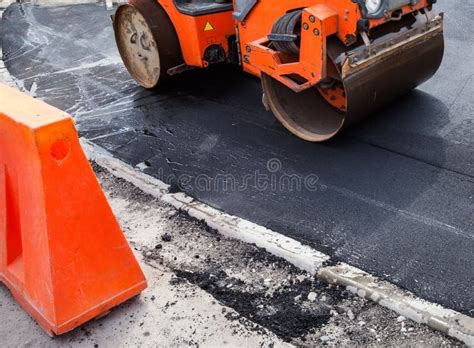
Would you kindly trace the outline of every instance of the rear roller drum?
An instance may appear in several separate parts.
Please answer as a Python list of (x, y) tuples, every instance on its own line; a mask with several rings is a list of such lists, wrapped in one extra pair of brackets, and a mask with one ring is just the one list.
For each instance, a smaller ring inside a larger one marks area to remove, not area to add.
[(183, 60), (178, 38), (172, 23), (165, 12), (157, 2), (146, 0), (130, 0), (128, 4), (121, 5), (117, 10), (114, 19), (114, 29), (116, 42), (123, 61), (130, 75), (142, 86), (146, 88), (152, 88), (168, 77), (167, 73), (168, 69), (182, 64)]

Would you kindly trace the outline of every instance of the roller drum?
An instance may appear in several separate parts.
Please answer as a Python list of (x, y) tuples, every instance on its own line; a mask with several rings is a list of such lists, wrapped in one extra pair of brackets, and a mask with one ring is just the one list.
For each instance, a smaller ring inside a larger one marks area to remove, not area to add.
[(132, 77), (142, 86), (146, 88), (153, 88), (160, 82), (168, 78), (167, 70), (184, 63), (178, 38), (173, 25), (163, 8), (156, 1), (144, 0), (129, 0), (126, 4), (120, 5), (114, 16), (114, 28), (115, 38), (119, 52), (126, 68)]
[(302, 139), (317, 142), (328, 140), (348, 126), (367, 117), (372, 113), (413, 89), (433, 76), (441, 64), (444, 50), (444, 43), (442, 25), (442, 17), (427, 20), (425, 14), (419, 18), (411, 19), (407, 23), (387, 25), (373, 37), (371, 49), (381, 51), (368, 53), (365, 43), (360, 43), (349, 50), (336, 39), (328, 41), (328, 61), (333, 67), (332, 86), (318, 86), (299, 92), (295, 92), (268, 75), (262, 74), (262, 82), (265, 103), (287, 129)]

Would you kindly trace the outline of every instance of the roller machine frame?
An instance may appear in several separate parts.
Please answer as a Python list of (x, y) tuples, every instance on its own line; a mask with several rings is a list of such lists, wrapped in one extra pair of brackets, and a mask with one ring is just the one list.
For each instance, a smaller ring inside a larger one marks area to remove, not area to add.
[(118, 8), (113, 18), (116, 41), (125, 66), (139, 84), (147, 88), (153, 88), (174, 75), (193, 68), (205, 68), (212, 64), (225, 62), (241, 66), (244, 71), (261, 78), (264, 103), (289, 131), (303, 139), (311, 141), (323, 141), (332, 137), (349, 125), (364, 118), (432, 77), (441, 64), (444, 49), (443, 28), (443, 14), (436, 13), (433, 7), (435, 0), (235, 0), (131, 0)]

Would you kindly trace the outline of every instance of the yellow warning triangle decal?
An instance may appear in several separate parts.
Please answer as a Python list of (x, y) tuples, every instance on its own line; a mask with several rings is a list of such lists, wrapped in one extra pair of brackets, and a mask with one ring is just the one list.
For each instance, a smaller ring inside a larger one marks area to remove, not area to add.
[(208, 21), (207, 21), (204, 28), (204, 31), (210, 31), (214, 30), (214, 28), (210, 22)]

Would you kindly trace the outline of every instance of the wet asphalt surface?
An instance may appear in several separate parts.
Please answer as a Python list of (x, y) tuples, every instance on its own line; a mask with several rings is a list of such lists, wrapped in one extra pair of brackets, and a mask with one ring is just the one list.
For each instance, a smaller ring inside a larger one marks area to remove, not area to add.
[(123, 67), (115, 47), (110, 20), (104, 9), (96, 5), (44, 8), (14, 4), (4, 13), (0, 28), (5, 64), (18, 83), (37, 97), (75, 116), (80, 135), (107, 149), (117, 157), (217, 208), (273, 229), (401, 286), (426, 299), (474, 316), (474, 96), (474, 23), (474, 1), (442, 1), (437, 6), (446, 13), (446, 54), (441, 68), (434, 78), (392, 105), (333, 140), (322, 144), (307, 143), (289, 134), (261, 104), (261, 88), (258, 80), (226, 65), (207, 70), (189, 72), (176, 77), (165, 89), (150, 91), (140, 88), (132, 81)]

